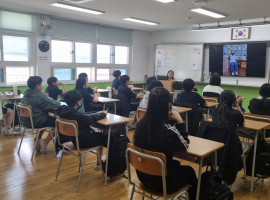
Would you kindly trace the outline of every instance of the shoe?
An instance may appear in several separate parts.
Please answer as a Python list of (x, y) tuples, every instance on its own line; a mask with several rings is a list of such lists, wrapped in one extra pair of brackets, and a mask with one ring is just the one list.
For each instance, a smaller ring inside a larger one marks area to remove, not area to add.
[(95, 169), (96, 170), (100, 170), (101, 168), (101, 164), (96, 164)]
[(40, 149), (40, 153), (46, 154), (44, 153), (46, 153), (46, 149), (48, 144), (46, 143), (44, 139), (40, 139), (39, 141)]
[[(38, 152), (40, 152), (40, 147), (41, 149), (40, 145), (39, 141), (40, 142), (39, 140), (36, 145), (35, 150)], [(37, 138), (35, 136), (34, 141), (35, 144)]]
[(56, 158), (57, 156), (57, 158), (61, 158), (62, 154), (63, 154), (63, 150), (60, 150), (57, 154)]
[(235, 72), (235, 75), (238, 75), (238, 72)]
[(236, 75), (234, 74), (236, 73), (232, 72), (232, 76)]

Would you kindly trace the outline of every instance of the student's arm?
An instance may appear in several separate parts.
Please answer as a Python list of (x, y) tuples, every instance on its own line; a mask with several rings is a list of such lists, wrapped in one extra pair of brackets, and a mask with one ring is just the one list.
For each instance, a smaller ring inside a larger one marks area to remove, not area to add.
[(82, 114), (85, 116), (82, 118), (83, 122), (83, 123), (88, 124), (88, 125), (93, 123), (106, 117), (106, 112), (98, 112), (100, 113), (88, 114)]
[(40, 98), (38, 98), (38, 103), (39, 105), (42, 110), (49, 110), (53, 108), (57, 108), (60, 107), (60, 102), (50, 98), (44, 94), (42, 93), (40, 93)]
[(140, 93), (136, 95), (136, 98), (143, 98), (144, 96), (144, 94)]
[(62, 82), (58, 82), (60, 83), (58, 84), (63, 86), (63, 89), (62, 94), (65, 94), (67, 91), (66, 85)]
[(97, 103), (98, 101), (98, 97), (100, 97), (100, 93), (95, 93), (94, 96), (93, 100), (92, 101), (92, 102)]
[(205, 102), (205, 98), (204, 100), (200, 95), (196, 93), (194, 94), (197, 94), (198, 98), (198, 102), (200, 106), (204, 106), (206, 101)]
[(129, 87), (127, 90), (127, 96), (131, 97), (130, 98), (130, 99), (134, 99), (137, 98), (137, 94), (133, 92)]

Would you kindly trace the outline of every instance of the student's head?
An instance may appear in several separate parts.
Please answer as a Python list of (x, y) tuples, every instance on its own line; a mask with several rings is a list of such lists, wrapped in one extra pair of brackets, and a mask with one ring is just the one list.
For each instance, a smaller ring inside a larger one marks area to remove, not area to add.
[(195, 84), (195, 83), (192, 79), (188, 78), (189, 79), (185, 79), (183, 82), (183, 87), (185, 91), (190, 91), (194, 88)]
[(87, 81), (88, 83), (88, 77), (87, 73), (83, 73), (85, 72), (81, 73), (78, 75), (78, 78), (85, 78)]
[(220, 86), (221, 82), (221, 79), (219, 74), (217, 73), (213, 73), (211, 76), (209, 84), (215, 86)]
[(169, 70), (167, 73), (167, 76), (168, 80), (174, 79), (174, 71), (173, 70)]
[(121, 84), (126, 85), (130, 84), (129, 83), (130, 77), (127, 75), (122, 75), (120, 78), (120, 80)]
[(156, 80), (156, 77), (154, 76), (150, 76), (152, 77), (148, 77), (146, 80), (146, 90), (150, 91), (149, 88), (149, 86), (151, 82)]
[(30, 76), (27, 82), (28, 87), (31, 89), (36, 89), (41, 91), (42, 89), (42, 78), (38, 76)]
[(231, 114), (230, 110), (233, 106), (236, 100), (236, 97), (233, 91), (229, 90), (225, 90), (221, 93), (220, 98), (220, 105), (218, 113), (217, 120), (218, 123), (227, 124), (232, 124)]
[(113, 73), (113, 75), (114, 77), (119, 79), (119, 78), (121, 75), (121, 71), (119, 70), (115, 70)]
[(164, 88), (157, 87), (159, 88), (155, 88), (150, 92), (149, 99), (147, 109), (145, 115), (138, 123), (135, 130), (134, 139), (135, 140), (145, 141), (145, 143), (151, 143), (154, 147), (155, 145), (159, 134), (161, 134), (163, 124), (168, 122), (168, 118), (169, 112), (171, 106), (171, 102), (170, 93)]
[(47, 79), (47, 83), (49, 86), (53, 85), (58, 86), (59, 84), (58, 79), (55, 77), (50, 77)]
[(73, 90), (66, 92), (64, 96), (64, 100), (69, 107), (75, 107), (73, 106), (78, 105), (78, 107), (81, 106), (81, 102), (82, 98), (80, 92), (76, 90)]
[(159, 81), (153, 80), (149, 85), (148, 89), (150, 92), (155, 88), (159, 87), (163, 87), (163, 85), (161, 81)]
[(74, 88), (79, 89), (83, 89), (87, 88), (87, 80), (85, 78), (81, 77), (82, 78), (78, 78), (76, 81), (76, 87)]
[(269, 98), (270, 96), (270, 84), (268, 83), (263, 84), (260, 88), (259, 93), (263, 98)]

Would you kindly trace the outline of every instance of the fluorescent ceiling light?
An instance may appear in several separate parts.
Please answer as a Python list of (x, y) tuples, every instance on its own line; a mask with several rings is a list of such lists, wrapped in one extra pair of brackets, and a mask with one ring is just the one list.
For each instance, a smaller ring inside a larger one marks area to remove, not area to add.
[(171, 3), (177, 1), (175, 0), (156, 0), (156, 1), (164, 3)]
[(202, 8), (198, 8), (194, 9), (191, 9), (191, 11), (196, 12), (200, 14), (206, 15), (214, 18), (222, 18), (227, 16), (220, 14), (219, 14), (212, 11), (207, 10)]
[(67, 9), (73, 10), (81, 12), (85, 12), (86, 13), (98, 15), (100, 14), (104, 14), (106, 12), (102, 11), (96, 10), (80, 7), (78, 6), (74, 6), (66, 3), (58, 2), (54, 2), (56, 3), (52, 3), (49, 5), (62, 8)]
[(157, 25), (160, 23), (148, 21), (136, 18), (130, 17), (126, 18), (123, 19), (127, 21), (132, 21), (133, 22), (145, 24), (150, 25)]

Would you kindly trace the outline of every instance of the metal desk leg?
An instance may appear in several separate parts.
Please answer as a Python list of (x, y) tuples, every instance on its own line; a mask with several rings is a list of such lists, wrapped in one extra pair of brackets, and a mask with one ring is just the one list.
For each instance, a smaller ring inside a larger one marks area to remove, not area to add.
[(104, 185), (107, 185), (107, 175), (108, 169), (109, 155), (110, 141), (111, 127), (110, 125), (108, 132), (107, 148), (107, 157), (105, 169)]
[(217, 167), (217, 151), (215, 151), (214, 154), (214, 160), (215, 164), (214, 162), (215, 166), (214, 164), (215, 170), (218, 170)]
[(259, 131), (256, 132), (256, 133), (254, 145), (253, 161), (252, 166), (252, 173), (251, 182), (251, 186), (250, 191), (253, 191), (254, 183), (254, 178), (255, 168), (256, 154), (257, 146), (257, 142)]
[(106, 103), (104, 103), (103, 106), (103, 110), (105, 110), (105, 107)]
[(188, 133), (188, 112), (186, 112), (186, 130)]
[(207, 114), (206, 119), (208, 122), (209, 116), (210, 108), (207, 109)]
[(200, 190), (201, 178), (201, 174), (202, 168), (203, 158), (199, 158), (199, 165), (198, 178), (197, 189), (196, 200), (199, 200), (200, 194)]
[(125, 125), (126, 135), (128, 138), (128, 127), (126, 122)]

